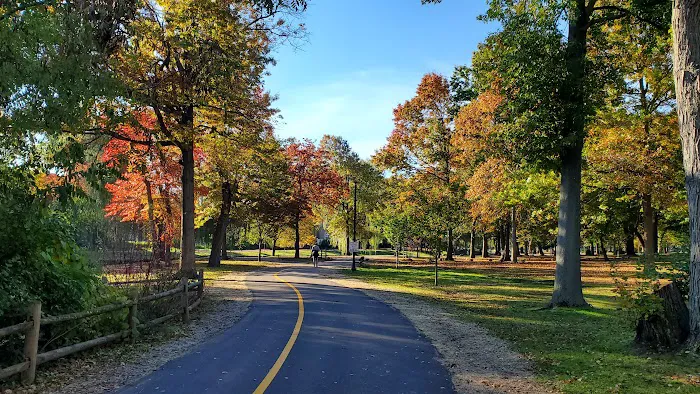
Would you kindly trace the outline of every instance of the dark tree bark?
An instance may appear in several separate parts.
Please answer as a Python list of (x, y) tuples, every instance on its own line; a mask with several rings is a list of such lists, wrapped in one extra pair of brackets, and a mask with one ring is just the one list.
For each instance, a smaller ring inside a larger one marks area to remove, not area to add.
[(675, 283), (671, 283), (658, 290), (655, 294), (660, 297), (662, 304), (662, 311), (642, 319), (638, 321), (636, 329), (636, 342), (658, 349), (672, 349), (683, 343), (687, 339), (689, 332), (689, 312), (682, 294)]
[(486, 232), (483, 233), (482, 242), (482, 257), (485, 258), (489, 257), (488, 248), (488, 236)]
[(295, 250), (294, 257), (296, 259), (300, 258), (300, 231), (299, 227), (300, 223), (300, 213), (297, 211), (295, 215), (294, 227), (295, 233), (295, 241), (294, 246)]
[(221, 252), (221, 259), (224, 260), (229, 259), (228, 252), (227, 254), (227, 249), (226, 232), (224, 232), (223, 243), (222, 241)]
[(231, 183), (228, 181), (224, 181), (221, 186), (222, 202), (220, 208), (220, 212), (217, 220), (212, 239), (212, 246), (208, 262), (208, 267), (219, 267), (221, 263), (221, 256), (224, 252), (226, 228), (229, 220), (232, 201), (232, 192)]
[(446, 258), (447, 261), (453, 261), (454, 259), (453, 255), (454, 253), (454, 249), (453, 242), (454, 244), (453, 235), (453, 230), (452, 228), (448, 228), (448, 230)]
[(511, 211), (511, 239), (512, 251), (511, 262), (516, 263), (518, 262), (519, 248), (517, 240), (517, 233), (516, 212), (516, 208), (512, 206)]
[(700, 22), (700, 0), (675, 0), (673, 4), (673, 18), (672, 16), (674, 74), (680, 133), (682, 142), (686, 189), (688, 197), (690, 237), (691, 246), (690, 251), (689, 305), (690, 315), (690, 324), (689, 347), (694, 350), (700, 349), (700, 154)]
[(636, 256), (636, 253), (634, 243), (634, 238), (635, 234), (634, 229), (631, 229), (631, 232), (627, 231), (625, 233), (625, 254), (629, 257)]
[(609, 261), (609, 258), (607, 254), (607, 250), (605, 246), (605, 242), (603, 238), (601, 238), (600, 241), (600, 251), (603, 257), (604, 261)]
[(194, 144), (191, 142), (181, 144), (182, 160), (182, 211), (181, 234), (181, 247), (180, 266), (181, 270), (185, 275), (193, 276), (195, 272), (195, 236), (194, 212), (195, 208), (194, 197)]
[(475, 240), (476, 232), (473, 226), (470, 232), (470, 245), (469, 243), (470, 257), (472, 259), (476, 257), (475, 244)]
[(656, 250), (654, 240), (654, 219), (655, 213), (652, 204), (652, 196), (649, 194), (643, 194), (642, 199), (643, 218), (644, 230), (644, 257), (645, 263), (649, 266), (654, 265)]
[(501, 255), (500, 261), (503, 262), (510, 260), (510, 243), (508, 240), (508, 235), (510, 231), (509, 225), (505, 225), (503, 229), (502, 233), (504, 237), (505, 238), (503, 243), (504, 247), (503, 253)]
[(271, 253), (273, 257), (276, 255), (276, 249), (277, 237), (274, 237), (272, 241), (272, 253)]

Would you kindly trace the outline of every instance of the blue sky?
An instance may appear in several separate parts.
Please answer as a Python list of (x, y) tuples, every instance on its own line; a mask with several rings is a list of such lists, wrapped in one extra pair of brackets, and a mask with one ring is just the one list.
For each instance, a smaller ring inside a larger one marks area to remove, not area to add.
[(383, 145), (393, 127), (392, 110), (396, 105), (412, 97), (423, 73), (436, 72), (450, 76), (455, 65), (468, 64), (472, 53), (480, 42), (496, 28), (475, 19), (486, 9), (486, 0), (443, 0), (442, 4), (421, 6), (420, 0), (312, 0), (303, 19), (309, 33), (307, 41), (298, 48), (287, 46), (278, 49), (275, 55), (277, 63), (266, 80), (266, 88), (280, 97), (274, 105), (281, 110), (282, 120), (277, 127), (277, 134), (283, 138), (289, 137), (319, 139), (326, 133), (343, 136), (363, 158), (368, 158)]

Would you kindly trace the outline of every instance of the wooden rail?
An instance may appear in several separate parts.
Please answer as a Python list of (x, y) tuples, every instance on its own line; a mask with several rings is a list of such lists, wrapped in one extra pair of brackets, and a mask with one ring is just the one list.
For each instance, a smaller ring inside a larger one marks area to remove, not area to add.
[[(25, 336), (24, 351), (25, 361), (0, 370), (0, 379), (5, 379), (20, 373), (23, 384), (32, 384), (36, 375), (36, 366), (51, 361), (91, 348), (128, 338), (133, 342), (138, 335), (138, 329), (154, 326), (180, 315), (185, 323), (189, 321), (189, 313), (201, 303), (204, 287), (204, 271), (200, 270), (195, 281), (191, 282), (183, 277), (175, 288), (164, 292), (122, 302), (107, 305), (87, 311), (71, 313), (62, 315), (41, 317), (41, 302), (35, 302), (30, 307), (27, 321), (8, 327), (0, 328), (0, 338), (13, 334), (23, 332)], [(39, 335), (41, 327), (62, 322), (77, 320), (118, 310), (127, 307), (129, 311), (128, 318), (129, 329), (83, 342), (63, 347), (42, 353), (38, 353)], [(164, 298), (180, 294), (180, 312), (166, 315), (137, 325), (136, 313), (138, 305)], [(197, 289), (195, 300), (190, 304), (189, 289)]]

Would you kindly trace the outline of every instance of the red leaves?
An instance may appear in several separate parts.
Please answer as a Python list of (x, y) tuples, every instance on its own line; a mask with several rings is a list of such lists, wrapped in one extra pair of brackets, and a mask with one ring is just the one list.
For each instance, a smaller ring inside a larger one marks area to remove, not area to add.
[[(157, 235), (163, 241), (169, 241), (176, 237), (179, 230), (180, 205), (179, 200), (181, 167), (179, 163), (180, 156), (176, 149), (159, 147), (157, 144), (145, 145), (114, 138), (103, 148), (102, 161), (111, 167), (118, 168), (121, 173), (120, 179), (105, 186), (112, 196), (110, 203), (105, 207), (106, 216), (119, 217), (122, 221), (129, 222), (147, 223), (151, 221), (157, 222), (162, 231)], [(156, 125), (155, 116), (146, 112), (136, 113), (136, 123), (120, 125), (117, 130), (119, 135), (141, 141), (150, 141)], [(203, 157), (201, 150), (195, 150), (195, 156)]]
[(289, 162), (289, 172), (292, 177), (292, 198), (293, 204), (302, 217), (307, 215), (315, 204), (334, 205), (347, 193), (347, 188), (342, 177), (332, 168), (330, 155), (327, 151), (316, 147), (309, 139), (301, 142), (293, 142), (286, 147), (285, 152)]

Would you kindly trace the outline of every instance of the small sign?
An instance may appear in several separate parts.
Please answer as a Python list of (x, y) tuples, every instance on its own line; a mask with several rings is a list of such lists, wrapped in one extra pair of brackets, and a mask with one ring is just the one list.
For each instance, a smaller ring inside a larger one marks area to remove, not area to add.
[(359, 241), (351, 241), (349, 244), (349, 249), (350, 253), (358, 253), (360, 250), (359, 245)]

